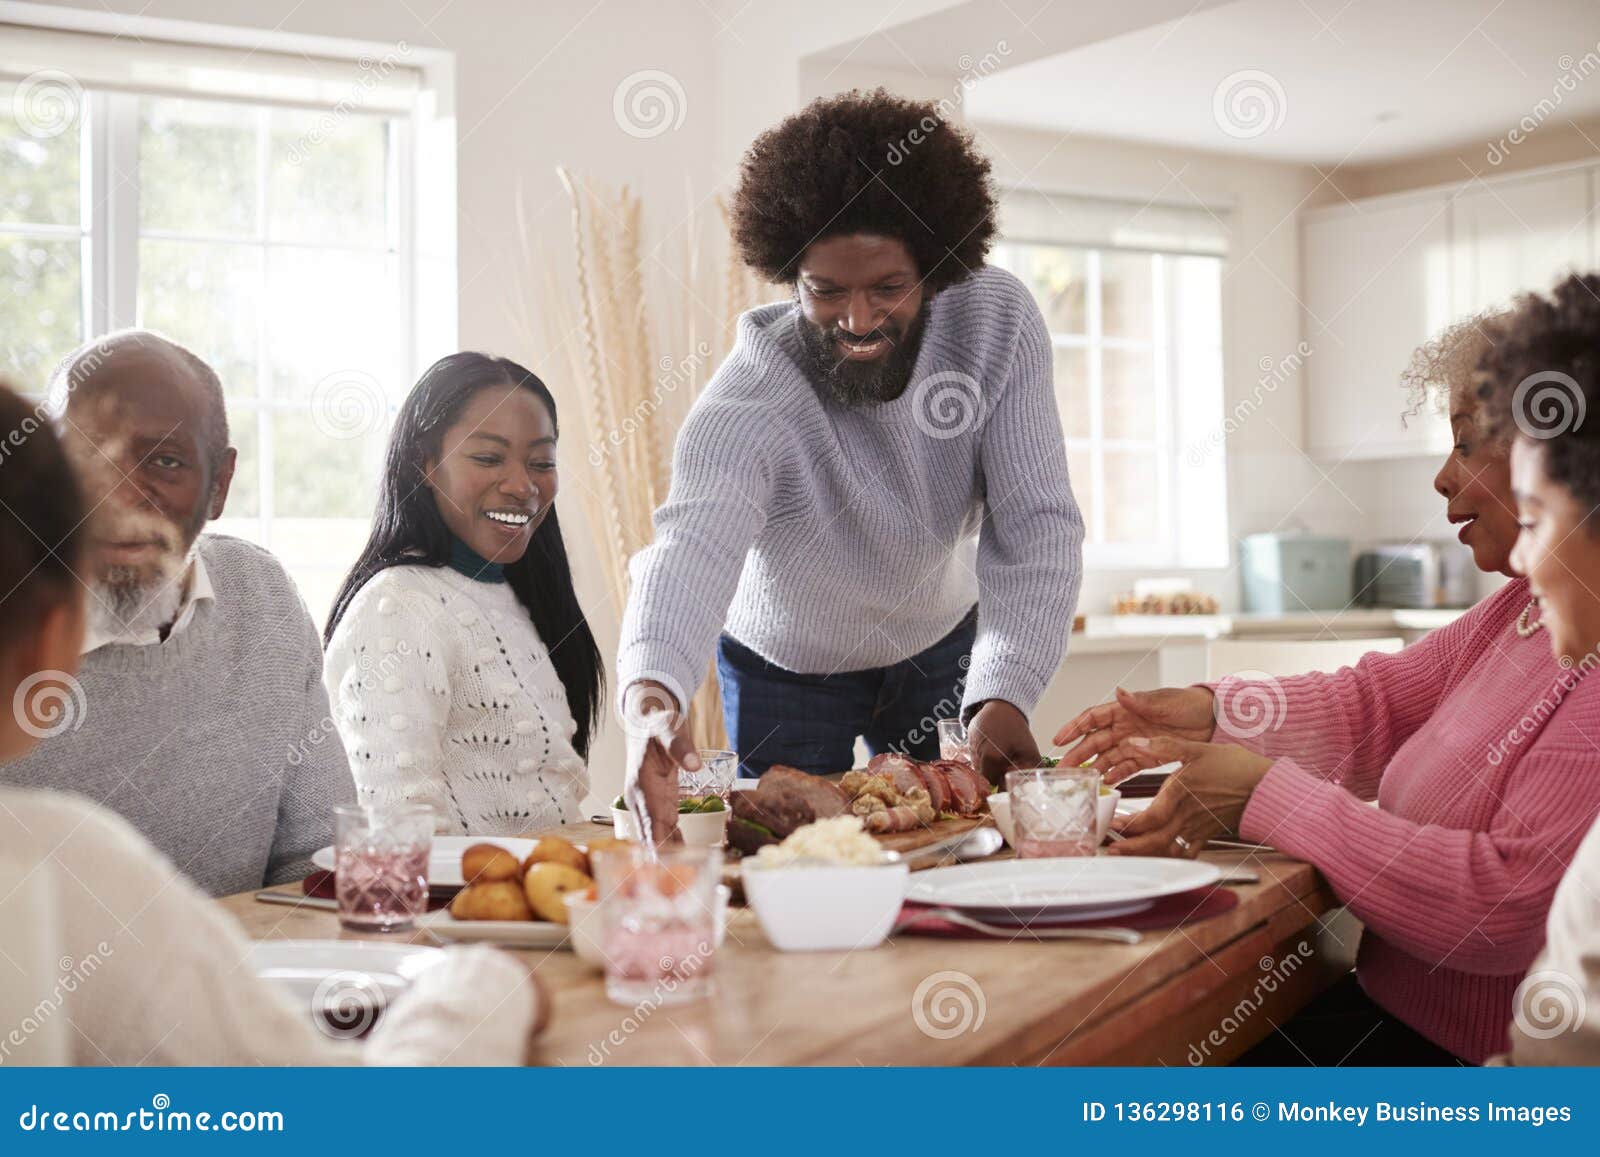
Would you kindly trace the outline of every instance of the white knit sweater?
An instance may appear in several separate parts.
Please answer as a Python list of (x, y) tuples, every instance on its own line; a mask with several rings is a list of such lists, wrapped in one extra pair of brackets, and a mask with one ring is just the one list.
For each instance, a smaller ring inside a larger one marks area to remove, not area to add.
[(60, 792), (0, 788), (0, 927), (9, 965), (0, 992), (0, 1064), (165, 1065), (512, 1065), (524, 1063), (530, 1034), (541, 1018), (541, 997), (523, 965), (504, 953), (479, 946), (452, 949), (387, 1010), (365, 1041), (335, 1039), (317, 1028), (310, 1010), (250, 971), (244, 960), (252, 945), (235, 922), (120, 817), (80, 797)]
[(375, 576), (352, 599), (329, 644), (323, 671), (334, 715), (349, 756), (360, 798), (376, 802), (425, 802), (435, 807), (442, 833), (509, 836), (577, 821), (588, 785), (585, 765), (571, 744), (576, 728), (561, 683), (531, 619), (507, 583), (480, 582), (448, 568), (413, 565), (388, 568)]

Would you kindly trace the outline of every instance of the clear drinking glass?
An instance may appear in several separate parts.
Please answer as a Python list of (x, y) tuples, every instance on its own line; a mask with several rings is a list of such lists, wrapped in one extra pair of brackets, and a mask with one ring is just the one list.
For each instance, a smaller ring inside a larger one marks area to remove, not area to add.
[(336, 807), (336, 890), (341, 926), (356, 932), (385, 932), (410, 930), (417, 916), (425, 913), (428, 896), (428, 868), (435, 825), (434, 809), (426, 805), (411, 804), (388, 807), (353, 805)]
[(1101, 775), (1094, 770), (1082, 768), (1041, 768), (1007, 773), (1006, 782), (1015, 837), (1013, 844), (1018, 858), (1032, 858), (1094, 855), (1099, 841), (1097, 817)]
[(937, 726), (941, 759), (958, 761), (971, 764), (971, 756), (966, 726), (959, 718), (938, 720)]
[(656, 1007), (686, 1003), (710, 995), (716, 941), (716, 890), (721, 878), (722, 856), (720, 848), (688, 847), (662, 849), (654, 860), (646, 848), (613, 848), (597, 854), (593, 860), (599, 897), (607, 995), (620, 1005)]
[(700, 749), (698, 753), (701, 761), (700, 772), (681, 771), (679, 781), (679, 800), (690, 798), (702, 799), (708, 796), (715, 795), (727, 801), (738, 771), (738, 755), (732, 751), (717, 749)]

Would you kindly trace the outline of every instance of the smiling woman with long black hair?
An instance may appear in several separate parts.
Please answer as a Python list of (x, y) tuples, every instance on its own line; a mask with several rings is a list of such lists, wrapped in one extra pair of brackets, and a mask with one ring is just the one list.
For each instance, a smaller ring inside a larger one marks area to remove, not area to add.
[(588, 785), (585, 761), (604, 690), (599, 650), (578, 603), (556, 512), (558, 424), (554, 398), (536, 375), (508, 359), (468, 352), (443, 358), (424, 373), (401, 408), (391, 437), (372, 534), (337, 597), (328, 622), (325, 679), (362, 801), (377, 803), (419, 802), (433, 805), (443, 832), (504, 836), (577, 820)]

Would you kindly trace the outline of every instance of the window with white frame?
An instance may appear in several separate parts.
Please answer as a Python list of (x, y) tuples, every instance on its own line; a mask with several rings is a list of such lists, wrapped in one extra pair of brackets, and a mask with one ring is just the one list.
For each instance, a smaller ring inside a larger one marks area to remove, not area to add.
[[(1005, 238), (995, 246), (990, 260), (1016, 274), (1034, 294), (1052, 338), (1056, 390), (1074, 493), (1085, 519), (1085, 563), (1103, 570), (1226, 566), (1228, 552), (1222, 439), (1209, 435), (1222, 428), (1221, 255), (1152, 247), (1170, 241), (1171, 220), (1149, 221), (1145, 232), (1128, 227), (1149, 209), (1077, 198), (1021, 199), (1015, 195), (1006, 200)], [(1195, 247), (1215, 248), (1214, 229), (1199, 228)], [(1098, 235), (1098, 243), (1060, 239)], [(1193, 228), (1190, 214), (1178, 219)]]
[[(327, 87), (327, 103), (263, 101), (204, 93), (142, 92), (119, 84), (95, 85), (92, 56), (82, 74), (68, 67), (0, 77), (0, 372), (29, 392), (42, 391), (55, 365), (80, 342), (132, 325), (158, 331), (196, 351), (222, 379), (238, 466), (224, 514), (209, 529), (248, 538), (272, 550), (293, 576), (319, 622), (367, 534), (392, 414), (427, 357), (454, 346), (454, 318), (433, 324), (433, 340), (419, 342), (413, 323), (413, 115), (389, 72), (380, 100), (358, 86), (370, 62), (344, 62), (354, 88)], [(274, 92), (270, 84), (231, 85)]]

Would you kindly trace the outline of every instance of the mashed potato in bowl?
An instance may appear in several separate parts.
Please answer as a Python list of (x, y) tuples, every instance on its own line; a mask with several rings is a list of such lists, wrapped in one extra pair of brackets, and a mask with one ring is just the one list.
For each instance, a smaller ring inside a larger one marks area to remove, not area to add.
[(816, 821), (797, 829), (779, 844), (762, 847), (754, 859), (757, 867), (803, 866), (806, 862), (850, 866), (873, 866), (885, 863), (888, 858), (879, 842), (866, 832), (859, 817), (847, 815)]

